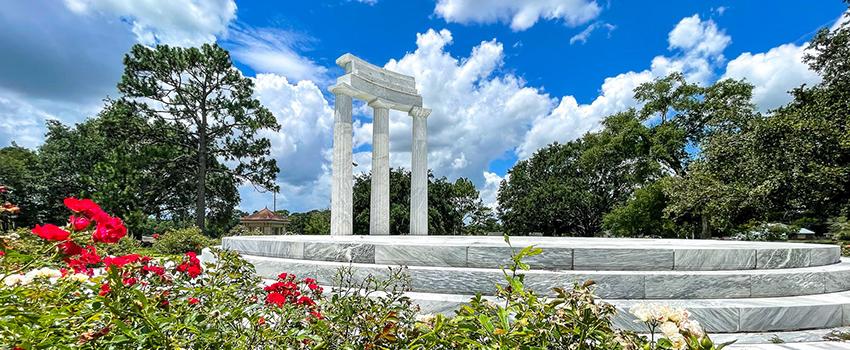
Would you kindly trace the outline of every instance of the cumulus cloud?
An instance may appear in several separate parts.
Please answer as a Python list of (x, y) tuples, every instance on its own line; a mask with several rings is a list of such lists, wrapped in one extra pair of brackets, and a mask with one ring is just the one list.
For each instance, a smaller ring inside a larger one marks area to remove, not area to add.
[(229, 24), (236, 16), (236, 3), (232, 0), (162, 0), (140, 1), (106, 0), (65, 0), (66, 7), (77, 14), (92, 15), (100, 15), (128, 21), (132, 26), (132, 31), (136, 36), (138, 42), (148, 45), (165, 44), (183, 46), (194, 46), (215, 41), (217, 36), (225, 33)]
[(447, 21), (465, 24), (472, 23), (509, 23), (511, 28), (515, 31), (523, 31), (533, 26), (539, 19), (554, 20), (560, 20), (570, 26), (579, 26), (592, 20), (598, 16), (601, 11), (600, 7), (594, 0), (527, 0), (523, 1), (509, 0), (439, 0), (435, 8), (435, 13)]
[[(277, 203), (287, 208), (299, 210), (326, 207), (329, 202), (330, 180), (330, 149), (332, 141), (333, 110), (317, 85), (310, 81), (303, 80), (296, 83), (290, 82), (286, 77), (274, 74), (259, 74), (255, 79), (255, 95), (275, 116), (281, 127), (280, 132), (263, 131), (260, 136), (268, 138), (271, 142), (271, 156), (276, 159), (281, 170), (277, 180), (281, 188)], [(247, 194), (248, 190), (242, 190), (249, 202), (252, 198), (270, 200), (272, 195)]]
[(248, 65), (255, 71), (282, 75), (294, 81), (303, 80), (310, 80), (321, 82), (327, 80), (325, 67), (320, 66), (297, 52), (294, 47), (307, 39), (294, 33), (272, 28), (254, 28), (242, 26), (230, 28), (225, 45), (237, 60)]
[(503, 177), (495, 173), (486, 171), (483, 173), (484, 177), (484, 182), (480, 190), (480, 198), (484, 204), (484, 205), (493, 209), (497, 209), (498, 205), (498, 200), (497, 196), (501, 182), (509, 177), (509, 174)]
[[(496, 73), (503, 63), (504, 56), (503, 45), (495, 40), (485, 41), (474, 47), (468, 57), (455, 58), (447, 50), (453, 39), (449, 30), (429, 30), (416, 36), (417, 49), (397, 60), (389, 60), (385, 68), (415, 77), (425, 107), (434, 109), (428, 119), (429, 145), (429, 166), (437, 175), (455, 178), (462, 176), (470, 178), (479, 185), (484, 184), (484, 172), (491, 162), (514, 148), (521, 140), (527, 129), (536, 116), (547, 113), (552, 107), (552, 100), (537, 89), (525, 86), (524, 80), (510, 74), (500, 75)], [(391, 116), (390, 131), (391, 165), (409, 168), (411, 140), (410, 117), (402, 113), (393, 112)], [(366, 122), (361, 128), (372, 127)]]
[(527, 158), (540, 148), (554, 142), (565, 142), (581, 137), (584, 133), (595, 130), (604, 117), (636, 106), (637, 102), (633, 96), (633, 90), (640, 84), (674, 72), (682, 72), (690, 81), (706, 84), (713, 76), (715, 67), (724, 61), (722, 52), (731, 41), (730, 37), (720, 30), (712, 20), (701, 20), (698, 15), (682, 19), (668, 35), (668, 41), (672, 56), (656, 56), (652, 61), (649, 68), (639, 72), (631, 71), (605, 79), (600, 90), (600, 95), (588, 104), (581, 104), (572, 96), (564, 96), (554, 110), (537, 118), (516, 151), (519, 158)]
[(821, 78), (816, 72), (810, 70), (802, 59), (805, 53), (805, 44), (798, 46), (794, 44), (786, 44), (771, 49), (767, 52), (754, 54), (749, 52), (743, 53), (728, 63), (723, 78), (744, 79), (754, 85), (753, 100), (760, 110), (764, 112), (782, 105), (790, 101), (792, 96), (787, 92), (803, 84), (813, 85), (820, 82)]

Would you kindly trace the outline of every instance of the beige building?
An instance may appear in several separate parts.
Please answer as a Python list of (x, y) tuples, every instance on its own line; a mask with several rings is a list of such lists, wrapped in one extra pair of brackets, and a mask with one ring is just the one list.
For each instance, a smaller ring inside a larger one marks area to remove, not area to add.
[(282, 235), (286, 234), (286, 227), (290, 221), (287, 218), (277, 214), (267, 208), (265, 208), (250, 215), (240, 218), (240, 223), (250, 231), (260, 231), (264, 235)]

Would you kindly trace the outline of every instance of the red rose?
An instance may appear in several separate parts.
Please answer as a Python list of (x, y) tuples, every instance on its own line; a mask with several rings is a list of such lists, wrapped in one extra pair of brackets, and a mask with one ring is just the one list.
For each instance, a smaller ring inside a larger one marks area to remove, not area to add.
[(315, 284), (316, 282), (316, 280), (308, 277), (303, 280), (304, 283), (309, 285), (310, 284)]
[(107, 217), (97, 221), (97, 227), (95, 231), (92, 235), (92, 239), (96, 242), (111, 243), (116, 243), (127, 234), (127, 229), (123, 222), (120, 218), (111, 217)]
[[(283, 272), (277, 276), (281, 280), (286, 280), (288, 279), (290, 275), (288, 274), (289, 273)], [(295, 274), (291, 275), (293, 279), (295, 278)]]
[(67, 256), (72, 256), (76, 255), (81, 254), (83, 248), (74, 242), (69, 240), (58, 245), (58, 248), (61, 253)]
[(122, 256), (114, 257), (107, 257), (103, 259), (104, 265), (108, 268), (111, 266), (122, 267), (125, 265), (136, 262), (140, 260), (140, 256), (137, 254), (131, 254)]
[(163, 267), (147, 265), (142, 267), (142, 271), (149, 272), (155, 274), (159, 276), (163, 276), (165, 273), (165, 271)]
[(310, 315), (318, 319), (323, 319), (323, 315), (318, 311), (314, 311), (316, 310), (312, 311), (311, 310)]
[(99, 294), (100, 296), (104, 296), (110, 292), (110, 289), (109, 284), (105, 283), (101, 285)]
[(187, 274), (192, 278), (194, 278), (198, 276), (202, 273), (202, 268), (198, 265), (190, 265), (187, 270)]
[(78, 199), (74, 197), (69, 197), (64, 200), (65, 206), (75, 213), (79, 213), (92, 220), (99, 221), (109, 217), (95, 202), (89, 199)]
[(1, 250), (0, 251), (0, 257), (5, 256), (6, 252)]
[(266, 303), (275, 305), (279, 307), (284, 306), (282, 305), (286, 304), (287, 300), (285, 296), (279, 293), (275, 292), (270, 292), (272, 293), (269, 293), (266, 299)]
[(152, 235), (152, 237), (154, 240), (158, 240), (160, 237), (160, 235), (156, 233)]
[(297, 299), (296, 304), (301, 305), (311, 306), (315, 305), (315, 302), (310, 298), (306, 296), (302, 296)]
[(131, 286), (136, 284), (137, 283), (137, 279), (133, 277), (128, 277), (130, 278), (124, 278), (122, 282), (124, 286)]
[(257, 321), (257, 324), (260, 325), (264, 325), (265, 323), (265, 318), (262, 316), (261, 315)]
[(33, 233), (46, 240), (51, 241), (62, 241), (66, 240), (70, 237), (70, 233), (62, 229), (55, 225), (49, 224), (45, 224), (44, 226), (36, 225), (32, 230)]
[(80, 254), (80, 260), (87, 264), (97, 264), (101, 262), (101, 259), (97, 252), (95, 247), (90, 245), (83, 249)]
[(200, 301), (199, 299), (192, 297), (191, 296), (188, 300), (188, 304), (190, 305), (194, 305), (199, 303)]
[(82, 231), (89, 227), (89, 226), (91, 222), (88, 218), (81, 216), (77, 216), (71, 215), (69, 218), (69, 223), (70, 221), (71, 225), (75, 231)]

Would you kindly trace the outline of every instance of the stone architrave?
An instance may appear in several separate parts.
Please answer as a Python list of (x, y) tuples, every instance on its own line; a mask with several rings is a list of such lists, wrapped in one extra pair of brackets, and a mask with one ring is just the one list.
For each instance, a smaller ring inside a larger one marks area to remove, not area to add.
[(330, 89), (335, 96), (335, 110), (332, 181), (331, 226), (331, 235), (353, 235), (353, 210), (352, 125), (351, 118), (353, 97), (367, 102), (373, 109), (372, 175), (370, 209), (370, 235), (389, 235), (389, 111), (393, 109), (407, 113), (412, 117), (413, 137), (412, 155), (411, 218), (410, 234), (427, 235), (428, 229), (427, 206), (427, 118), (431, 109), (422, 108), (422, 98), (416, 90), (414, 78), (375, 66), (351, 54), (344, 54), (335, 62), (346, 71)]

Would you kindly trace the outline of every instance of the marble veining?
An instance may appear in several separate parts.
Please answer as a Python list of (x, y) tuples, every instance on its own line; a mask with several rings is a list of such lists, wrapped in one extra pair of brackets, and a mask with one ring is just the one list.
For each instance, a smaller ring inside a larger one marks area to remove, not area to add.
[(757, 268), (762, 269), (796, 268), (810, 266), (811, 262), (811, 249), (757, 249)]
[(750, 296), (750, 276), (744, 274), (732, 275), (708, 275), (683, 274), (679, 275), (651, 275), (646, 277), (646, 299), (687, 299), (710, 298), (742, 298)]
[(753, 249), (675, 249), (675, 270), (738, 270), (755, 269), (756, 265), (756, 251)]
[(674, 256), (672, 250), (658, 249), (609, 249), (583, 248), (573, 250), (573, 265), (575, 270), (670, 270), (673, 268)]
[(374, 247), (374, 262), (380, 264), (418, 266), (440, 266), (463, 267), (467, 266), (467, 252), (466, 247), (441, 247), (437, 249), (433, 246), (407, 246), (379, 245)]

